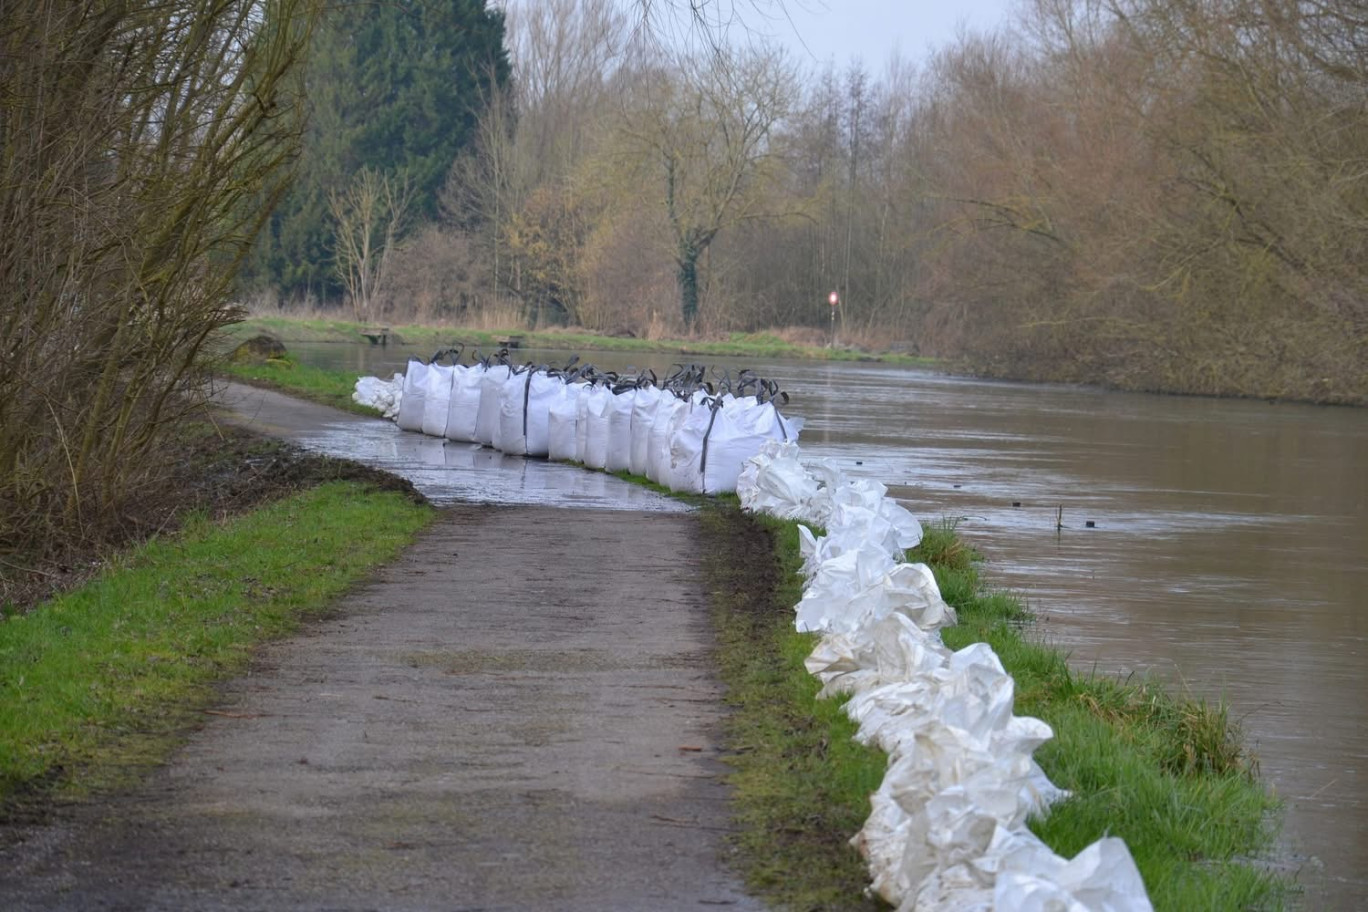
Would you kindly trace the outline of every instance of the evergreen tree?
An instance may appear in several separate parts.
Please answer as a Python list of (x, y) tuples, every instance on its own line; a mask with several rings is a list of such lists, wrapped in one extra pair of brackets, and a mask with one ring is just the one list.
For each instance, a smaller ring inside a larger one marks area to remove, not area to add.
[(354, 0), (333, 7), (313, 40), (307, 72), (307, 91), (312, 116), (293, 188), (274, 213), (253, 264), (251, 280), (289, 295), (311, 293), (326, 298), (341, 292), (333, 264), (333, 231), (327, 205), (328, 191), (341, 191), (363, 167), (391, 175), (406, 174), (414, 190), (415, 214), (422, 219), (436, 216), (438, 191), (454, 158), (472, 139), (486, 99), (508, 82), (509, 64), (503, 44), (504, 16), (481, 0)]

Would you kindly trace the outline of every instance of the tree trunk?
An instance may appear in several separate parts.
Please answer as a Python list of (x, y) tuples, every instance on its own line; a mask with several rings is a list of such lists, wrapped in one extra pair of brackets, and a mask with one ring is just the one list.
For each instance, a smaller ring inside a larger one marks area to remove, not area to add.
[(697, 262), (701, 251), (690, 248), (681, 251), (678, 261), (677, 279), (681, 298), (681, 312), (686, 330), (692, 330), (697, 316), (699, 303), (698, 270)]

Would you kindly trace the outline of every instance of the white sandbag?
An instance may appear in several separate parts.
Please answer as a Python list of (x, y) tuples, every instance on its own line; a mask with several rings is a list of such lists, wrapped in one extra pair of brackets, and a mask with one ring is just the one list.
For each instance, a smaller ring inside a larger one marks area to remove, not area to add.
[(847, 633), (825, 635), (805, 661), (806, 669), (824, 685), (818, 697), (857, 693), (887, 684), (907, 681), (946, 665), (951, 653), (935, 634), (921, 629), (906, 615), (893, 613), (880, 620)]
[(809, 466), (821, 482), (820, 490), (808, 503), (812, 521), (826, 525), (830, 534), (838, 532), (847, 539), (863, 539), (878, 545), (900, 560), (904, 551), (919, 544), (923, 533), (920, 524), (910, 512), (886, 496), (887, 488), (879, 482), (867, 479), (848, 479), (829, 465), (818, 462)]
[(577, 399), (576, 418), (576, 451), (575, 460), (583, 464), (586, 452), (589, 423), (588, 416), (590, 400), (596, 395), (597, 383), (591, 382), (581, 388)]
[(486, 446), (493, 446), (495, 437), (499, 428), (500, 395), (503, 383), (511, 376), (511, 368), (507, 365), (494, 364), (488, 367), (480, 377), (481, 389), (479, 409), (477, 416), (475, 435), (476, 441)]
[(630, 468), (632, 439), (631, 432), (631, 423), (638, 391), (634, 388), (614, 394), (610, 401), (607, 416), (607, 440), (604, 468), (610, 472), (622, 471)]
[(404, 383), (404, 374), (395, 373), (390, 381), (371, 376), (361, 377), (356, 381), (352, 398), (354, 402), (382, 413), (383, 418), (394, 419), (398, 414)]
[(800, 542), (808, 581), (796, 611), (798, 629), (828, 631), (805, 663), (823, 683), (822, 695), (852, 693), (843, 709), (858, 723), (857, 740), (886, 750), (891, 760), (883, 782), (871, 799), (872, 813), (852, 843), (868, 859), (873, 891), (903, 912), (1150, 912), (1151, 906), (1133, 861), (1121, 840), (1100, 840), (1069, 863), (1059, 858), (1025, 828), (1027, 818), (1067, 795), (1049, 781), (1031, 754), (1053, 734), (1044, 721), (1013, 715), (1014, 683), (990, 647), (981, 643), (947, 655), (937, 630), (955, 620), (925, 565), (898, 563), (921, 538), (920, 524), (875, 481), (847, 479), (831, 462), (798, 463), (797, 448), (770, 443), (749, 460), (736, 486), (744, 507), (825, 525), (827, 534), (820, 537), (800, 526)]
[(425, 384), (429, 366), (418, 359), (410, 359), (407, 365), (400, 407), (396, 420), (399, 427), (407, 431), (421, 431), (425, 408)]
[(500, 450), (511, 455), (548, 456), (549, 451), (549, 411), (553, 402), (562, 398), (566, 383), (559, 377), (550, 375), (544, 370), (530, 370), (518, 375), (504, 385), (501, 401), (500, 418)]
[(454, 373), (447, 414), (446, 437), (452, 441), (473, 443), (478, 442), (476, 429), (481, 398), (482, 380), (485, 370), (481, 364), (467, 366), (457, 366)]
[(650, 437), (657, 409), (665, 392), (655, 386), (644, 386), (636, 391), (630, 423), (630, 435), (631, 439), (628, 469), (634, 474), (646, 476), (648, 472), (650, 453)]
[(894, 564), (886, 552), (878, 548), (864, 547), (842, 553), (821, 563), (796, 607), (797, 625), (800, 631), (851, 632), (863, 624), (875, 622), (894, 612), (903, 614), (924, 630), (935, 630), (955, 623), (954, 611), (941, 597), (933, 575), (925, 564)]
[(1053, 912), (1060, 909), (1069, 912), (1152, 912), (1152, 905), (1148, 898), (1142, 878), (1124, 841), (1115, 837), (1106, 837), (1093, 843), (1067, 862), (1057, 856), (1031, 855), (1021, 852), (1005, 854), (993, 893), (994, 907), (997, 912)]
[(552, 460), (565, 461), (575, 461), (577, 457), (577, 418), (578, 402), (581, 392), (588, 388), (582, 384), (563, 384), (548, 408), (548, 458)]
[(491, 441), (492, 447), (510, 455), (524, 455), (525, 443), (523, 436), (524, 402), (530, 394), (529, 385), (533, 371), (529, 368), (513, 372), (500, 385), (497, 426)]
[(442, 437), (446, 436), (446, 425), (454, 372), (454, 366), (433, 364), (429, 366), (424, 386), (425, 392), (422, 431), (429, 436)]
[(756, 455), (747, 460), (737, 480), (736, 491), (743, 509), (753, 512), (760, 512), (785, 519), (796, 519), (815, 522), (811, 517), (810, 503), (819, 491), (819, 481), (799, 461), (799, 447), (795, 441), (779, 440), (767, 440)]
[(907, 679), (857, 692), (845, 706), (846, 713), (861, 726), (855, 737), (862, 742), (876, 745), (893, 755), (900, 755), (909, 739), (943, 727), (954, 729), (965, 750), (1027, 756), (1053, 735), (1048, 725), (1034, 718), (1013, 716), (1014, 683), (989, 645), (980, 642), (951, 654), (943, 665), (915, 674)]
[(670, 468), (666, 484), (673, 490), (694, 493), (705, 493), (708, 447), (719, 422), (726, 423), (724, 412), (726, 404), (736, 398), (728, 394), (713, 398), (700, 390), (690, 397), (688, 410), (669, 439), (669, 458)]
[(788, 419), (781, 415), (770, 401), (760, 405), (753, 396), (735, 398), (724, 396), (720, 402), (714, 400), (695, 410), (679, 429), (671, 442), (671, 460), (677, 489), (701, 493), (720, 493), (733, 491), (746, 461), (757, 454), (767, 440), (796, 440), (801, 424), (799, 419)]
[(580, 460), (587, 468), (604, 469), (606, 464), (609, 436), (609, 413), (613, 400), (613, 393), (608, 387), (596, 385), (590, 389), (587, 396), (581, 399), (578, 415), (577, 435), (582, 434), (584, 445), (580, 455)]
[(670, 442), (675, 432), (688, 415), (690, 405), (688, 401), (668, 392), (657, 404), (648, 439), (646, 475), (650, 480), (668, 487), (671, 472), (670, 449)]

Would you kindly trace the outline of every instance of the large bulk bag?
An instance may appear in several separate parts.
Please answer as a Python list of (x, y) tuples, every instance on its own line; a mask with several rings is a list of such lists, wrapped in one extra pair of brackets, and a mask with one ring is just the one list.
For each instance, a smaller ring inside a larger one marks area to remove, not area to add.
[(670, 442), (675, 432), (690, 412), (690, 402), (673, 394), (668, 394), (661, 399), (657, 406), (649, 437), (646, 475), (651, 480), (669, 488), (671, 466)]
[(581, 389), (576, 402), (576, 447), (574, 461), (584, 463), (587, 442), (589, 401), (596, 387), (596, 383), (592, 381)]
[(612, 392), (607, 386), (594, 386), (587, 397), (582, 403), (583, 412), (580, 420), (583, 424), (584, 446), (580, 461), (589, 468), (605, 469), (609, 436), (609, 413), (614, 397)]
[(650, 436), (657, 408), (664, 394), (663, 390), (653, 386), (646, 386), (637, 390), (631, 418), (629, 470), (634, 474), (643, 476), (648, 474)]
[(584, 385), (563, 384), (548, 408), (548, 459), (574, 462), (577, 458), (577, 437), (576, 433), (578, 404), (581, 393), (587, 391), (588, 387)]
[(505, 408), (510, 407), (515, 402), (519, 413), (517, 417), (518, 430), (520, 430), (522, 401), (529, 368), (512, 368), (507, 378), (503, 380), (499, 387), (495, 422), (490, 444), (493, 448), (514, 455), (505, 447), (504, 434), (506, 419), (509, 430), (513, 429), (513, 418), (505, 419)]
[(553, 402), (563, 398), (565, 384), (560, 377), (551, 375), (541, 369), (532, 369), (517, 375), (503, 386), (500, 414), (500, 450), (513, 455), (547, 456), (549, 452), (549, 411)]
[(476, 429), (481, 396), (481, 383), (485, 370), (483, 366), (476, 364), (468, 367), (457, 366), (454, 373), (448, 408), (446, 431), (445, 436), (451, 440), (461, 442), (477, 442)]
[(630, 467), (631, 445), (631, 422), (638, 389), (629, 389), (612, 395), (607, 414), (607, 439), (604, 468), (611, 472), (626, 470)]
[(441, 437), (445, 436), (448, 410), (454, 372), (454, 366), (431, 364), (428, 368), (425, 384), (425, 395), (422, 432), (430, 436)]
[(488, 366), (481, 378), (481, 391), (479, 409), (477, 416), (475, 436), (476, 441), (486, 446), (492, 446), (499, 427), (500, 396), (502, 385), (509, 377), (512, 371), (508, 365), (497, 364)]
[(737, 480), (747, 460), (756, 455), (767, 440), (796, 440), (802, 420), (784, 418), (771, 402), (759, 403), (752, 395), (736, 399), (726, 398), (710, 400), (695, 411), (680, 428), (671, 443), (671, 457), (675, 489), (701, 493), (721, 493), (735, 490)]
[(425, 384), (429, 365), (417, 359), (410, 359), (406, 368), (404, 383), (399, 412), (396, 420), (399, 427), (407, 431), (421, 431), (425, 409)]

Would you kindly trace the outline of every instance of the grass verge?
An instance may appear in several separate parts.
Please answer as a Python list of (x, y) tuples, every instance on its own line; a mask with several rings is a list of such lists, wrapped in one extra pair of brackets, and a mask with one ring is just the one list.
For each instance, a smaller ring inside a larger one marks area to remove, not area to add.
[[(922, 545), (908, 556), (932, 566), (946, 600), (956, 608), (961, 623), (942, 632), (947, 646), (957, 649), (982, 640), (992, 646), (1016, 681), (1016, 712), (1048, 721), (1056, 736), (1035, 754), (1052, 781), (1075, 794), (1031, 827), (1057, 853), (1070, 857), (1100, 837), (1112, 835), (1126, 839), (1157, 910), (1240, 910), (1283, 907), (1289, 885), (1255, 861), (1273, 845), (1276, 804), (1256, 779), (1255, 770), (1223, 708), (1175, 698), (1153, 683), (1132, 684), (1076, 674), (1059, 651), (1028, 641), (1029, 614), (1017, 599), (982, 587), (974, 556), (950, 527), (929, 529)], [(704, 519), (713, 541), (706, 564), (719, 640), (720, 663), (733, 709), (728, 723), (740, 832), (736, 840), (748, 882), (790, 909), (878, 908), (858, 893), (867, 880), (863, 862), (846, 843), (869, 815), (868, 796), (882, 779), (886, 758), (849, 740), (855, 728), (833, 701), (816, 701), (817, 683), (801, 666), (816, 637), (793, 631), (793, 607), (800, 595), (796, 525), (721, 507)]]
[(30, 798), (70, 797), (118, 784), (162, 758), (188, 731), (213, 696), (212, 683), (244, 668), (253, 644), (290, 633), (305, 618), (324, 612), (328, 602), (374, 566), (393, 557), (432, 517), (432, 510), (394, 492), (379, 492), (351, 482), (324, 484), (226, 522), (191, 521), (180, 534), (136, 547), (89, 584), (0, 623), (0, 811), (19, 814)]
[(222, 376), (249, 384), (287, 391), (298, 397), (354, 413), (375, 417), (377, 411), (355, 403), (352, 398), (357, 378), (356, 374), (320, 369), (299, 363), (292, 358), (286, 357), (258, 363), (223, 363), (218, 370)]
[[(853, 349), (813, 347), (793, 344), (767, 333), (732, 333), (726, 339), (704, 340), (653, 340), (604, 336), (582, 331), (489, 331), (452, 327), (406, 325), (390, 327), (393, 344), (421, 346), (425, 355), (459, 341), (489, 352), (511, 337), (518, 337), (523, 347), (585, 351), (633, 351), (712, 356), (840, 361), (874, 361), (912, 365), (933, 365), (936, 360), (889, 352), (876, 355)], [(251, 336), (263, 333), (271, 334), (286, 342), (336, 342), (365, 343), (361, 325), (344, 321), (295, 319), (280, 317), (253, 317), (225, 329), (223, 338), (228, 347)]]

